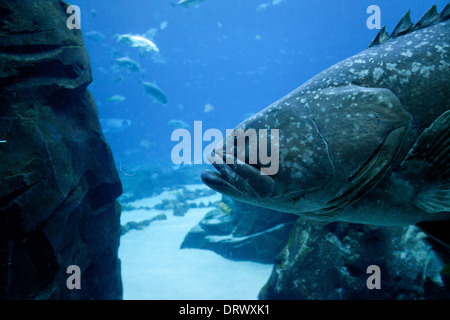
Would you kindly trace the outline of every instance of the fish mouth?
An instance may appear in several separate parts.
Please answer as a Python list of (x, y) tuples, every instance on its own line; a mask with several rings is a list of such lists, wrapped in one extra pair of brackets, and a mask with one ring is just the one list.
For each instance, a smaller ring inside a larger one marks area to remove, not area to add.
[(202, 181), (209, 187), (216, 191), (242, 200), (255, 199), (267, 199), (273, 194), (275, 187), (275, 182), (270, 176), (261, 174), (261, 169), (256, 165), (244, 163), (233, 157), (233, 164), (228, 164), (224, 161), (220, 163), (211, 162), (218, 171), (214, 171), (207, 169), (202, 172), (201, 177)]

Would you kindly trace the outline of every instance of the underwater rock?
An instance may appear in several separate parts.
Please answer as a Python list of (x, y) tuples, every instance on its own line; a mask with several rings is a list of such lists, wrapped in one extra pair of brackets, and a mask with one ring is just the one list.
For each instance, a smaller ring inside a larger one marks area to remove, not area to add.
[(166, 220), (167, 216), (164, 214), (159, 214), (151, 219), (147, 219), (140, 222), (131, 221), (121, 227), (122, 233), (121, 231), (121, 235), (125, 235), (128, 231), (133, 230), (142, 230), (148, 226), (154, 221), (162, 220)]
[(177, 203), (174, 208), (173, 215), (176, 216), (184, 216), (185, 214), (189, 210), (190, 206), (187, 202), (180, 202), (182, 203)]
[[(307, 221), (300, 218), (291, 231), (288, 243), (278, 257), (269, 280), (259, 294), (259, 299), (275, 300), (308, 299), (449, 299), (450, 292), (440, 274), (444, 268), (444, 262), (425, 240), (426, 236), (416, 227), (374, 227), (366, 225), (337, 222), (327, 224)], [(373, 264), (380, 268), (381, 289), (369, 289), (366, 282), (372, 273), (367, 273), (367, 268)]]
[(273, 263), (276, 257), (285, 245), (289, 235), (289, 231), (298, 217), (291, 214), (281, 213), (266, 209), (255, 207), (223, 196), (223, 202), (218, 208), (208, 212), (198, 225), (192, 228), (183, 241), (181, 248), (190, 248), (205, 249), (213, 251), (227, 258), (234, 260), (247, 260), (264, 263)]
[(213, 190), (201, 190), (203, 189), (189, 190), (184, 186), (176, 191), (176, 199), (163, 199), (162, 202), (155, 205), (154, 208), (158, 210), (173, 210), (173, 216), (183, 216), (187, 213), (190, 208), (196, 208), (199, 206), (195, 203), (189, 203), (190, 200), (194, 200), (201, 197), (208, 196), (215, 193)]
[[(68, 29), (66, 22), (69, 16), (66, 12), (68, 4), (58, 0), (41, 1), (38, 6), (33, 0), (12, 1), (6, 0), (0, 2), (0, 139), (6, 142), (0, 144), (0, 276), (0, 299), (122, 299), (122, 287), (118, 249), (121, 230), (120, 225), (120, 206), (116, 200), (123, 191), (109, 146), (102, 133), (94, 100), (87, 87), (92, 81), (89, 58), (79, 29)], [(70, 265), (77, 265), (80, 269), (81, 290), (68, 290), (66, 282), (69, 276), (66, 271)]]

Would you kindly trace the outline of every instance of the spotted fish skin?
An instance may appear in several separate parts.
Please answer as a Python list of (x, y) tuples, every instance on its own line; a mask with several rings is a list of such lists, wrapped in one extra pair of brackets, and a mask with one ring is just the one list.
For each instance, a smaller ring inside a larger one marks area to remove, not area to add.
[(449, 4), (439, 16), (431, 8), (416, 25), (409, 25), (406, 14), (392, 36), (380, 36), (365, 50), (325, 70), (282, 98), (238, 125), (235, 129), (279, 129), (279, 170), (275, 175), (264, 177), (267, 190), (252, 191), (252, 181), (263, 181), (250, 170), (234, 171), (225, 165), (214, 164), (220, 173), (207, 170), (202, 173), (202, 180), (211, 188), (245, 202), (259, 206), (321, 220), (337, 220), (380, 225), (401, 225), (416, 224), (423, 221), (450, 220), (450, 194), (449, 149), (441, 146), (450, 144), (450, 72), (450, 35)]
[(441, 114), (450, 107), (450, 57), (450, 20), (389, 40), (381, 45), (370, 47), (362, 52), (335, 65), (316, 76), (269, 108), (280, 106), (310, 92), (316, 91), (317, 94), (321, 89), (346, 86), (351, 84), (363, 87), (382, 88), (387, 88), (399, 98), (405, 110), (413, 115), (413, 127), (417, 128), (419, 132), (429, 126), (435, 119), (437, 114)]

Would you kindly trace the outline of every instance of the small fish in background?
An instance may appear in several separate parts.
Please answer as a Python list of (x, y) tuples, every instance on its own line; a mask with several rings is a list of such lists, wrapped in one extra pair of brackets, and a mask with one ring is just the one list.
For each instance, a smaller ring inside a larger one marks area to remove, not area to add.
[(105, 39), (105, 35), (103, 33), (93, 30), (83, 33), (83, 36), (87, 39), (97, 42), (101, 42), (100, 41)]
[(171, 128), (176, 129), (186, 129), (191, 127), (185, 122), (185, 121), (177, 119), (172, 119), (168, 121), (168, 124)]
[(206, 0), (181, 0), (175, 3), (173, 2), (171, 2), (171, 4), (174, 8), (175, 7), (180, 5), (186, 8), (190, 8), (191, 7), (196, 6), (205, 1)]
[(260, 4), (256, 9), (256, 11), (262, 11), (267, 9), (272, 6), (277, 6), (286, 1), (284, 0), (274, 0), (264, 3)]
[(91, 9), (89, 13), (92, 18), (96, 18), (98, 16), (98, 12), (94, 9)]
[(121, 132), (125, 130), (131, 126), (131, 120), (127, 119), (113, 118), (100, 118), (100, 123), (104, 133), (114, 133)]
[(204, 112), (207, 113), (214, 111), (214, 106), (208, 103), (207, 102), (204, 106)]
[(160, 30), (164, 30), (166, 29), (168, 25), (168, 21), (165, 21), (161, 22), (160, 26)]
[(271, 4), (270, 2), (266, 3), (263, 3), (258, 6), (257, 6), (255, 10), (257, 11), (261, 11), (265, 10), (272, 5)]
[(140, 64), (136, 61), (128, 57), (120, 57), (122, 58), (115, 59), (114, 62), (122, 69), (128, 70), (128, 71), (137, 73), (142, 71)]
[(126, 97), (119, 95), (115, 95), (113, 96), (112, 96), (106, 99), (107, 102), (118, 103), (122, 102), (126, 100)]
[(156, 44), (151, 40), (147, 37), (154, 36), (154, 32), (152, 28), (144, 35), (123, 34), (121, 35), (117, 34), (114, 36), (117, 42), (123, 43), (135, 48), (138, 48), (140, 53), (142, 57), (150, 53), (159, 53), (160, 51)]
[(0, 143), (6, 143), (8, 141), (6, 140), (0, 140)]
[(145, 89), (145, 93), (154, 99), (152, 101), (165, 105), (168, 103), (168, 98), (166, 94), (154, 83), (146, 82), (147, 81), (142, 81), (142, 83)]

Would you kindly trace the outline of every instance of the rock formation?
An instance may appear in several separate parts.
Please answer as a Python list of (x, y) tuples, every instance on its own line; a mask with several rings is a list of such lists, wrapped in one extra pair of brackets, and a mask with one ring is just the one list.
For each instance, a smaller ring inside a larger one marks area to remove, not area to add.
[(121, 236), (125, 234), (131, 230), (142, 230), (149, 226), (152, 222), (160, 220), (166, 220), (167, 218), (168, 217), (164, 214), (162, 213), (150, 219), (146, 219), (142, 221), (138, 222), (134, 221), (131, 221), (122, 226), (121, 227), (122, 233), (121, 231)]
[[(287, 244), (278, 257), (271, 276), (259, 295), (259, 299), (306, 299), (310, 300), (319, 299), (433, 299), (450, 299), (450, 292), (443, 273), (445, 259), (437, 252), (427, 243), (425, 234), (414, 226), (406, 227), (378, 227), (340, 222), (326, 224), (307, 221), (300, 218), (293, 227)], [(372, 265), (379, 266), (380, 289), (368, 288), (367, 281), (374, 273), (367, 268)]]
[(294, 215), (276, 212), (268, 209), (264, 209), (233, 200), (229, 197), (223, 196), (223, 201), (218, 209), (210, 211), (188, 234), (182, 243), (181, 248), (190, 248), (209, 249), (227, 258), (234, 260), (247, 260), (265, 263), (274, 263), (276, 257), (287, 241), (289, 235), (289, 231), (298, 217)]
[[(381, 227), (341, 222), (326, 223), (309, 220), (292, 215), (252, 206), (223, 196), (223, 201), (216, 209), (209, 212), (186, 236), (181, 247), (207, 249), (233, 260), (247, 260), (265, 263), (274, 263), (274, 268), (268, 281), (259, 293), (259, 299), (275, 300), (306, 299), (316, 300), (331, 299), (336, 300), (361, 299), (450, 299), (450, 250), (429, 238), (415, 226), (405, 227)], [(380, 269), (381, 289), (368, 289), (367, 280), (373, 274), (367, 272), (368, 266), (377, 265)]]
[[(122, 289), (118, 251), (121, 230), (119, 221), (120, 207), (116, 199), (123, 191), (113, 160), (111, 151), (101, 131), (94, 99), (87, 88), (92, 79), (88, 55), (84, 46), (80, 30), (67, 28), (66, 22), (69, 16), (66, 12), (68, 4), (59, 0), (36, 1), (28, 0), (3, 0), (0, 4), (0, 226), (0, 299), (121, 299)], [(81, 289), (69, 290), (66, 285), (67, 269), (71, 265), (78, 265), (81, 271)]]

